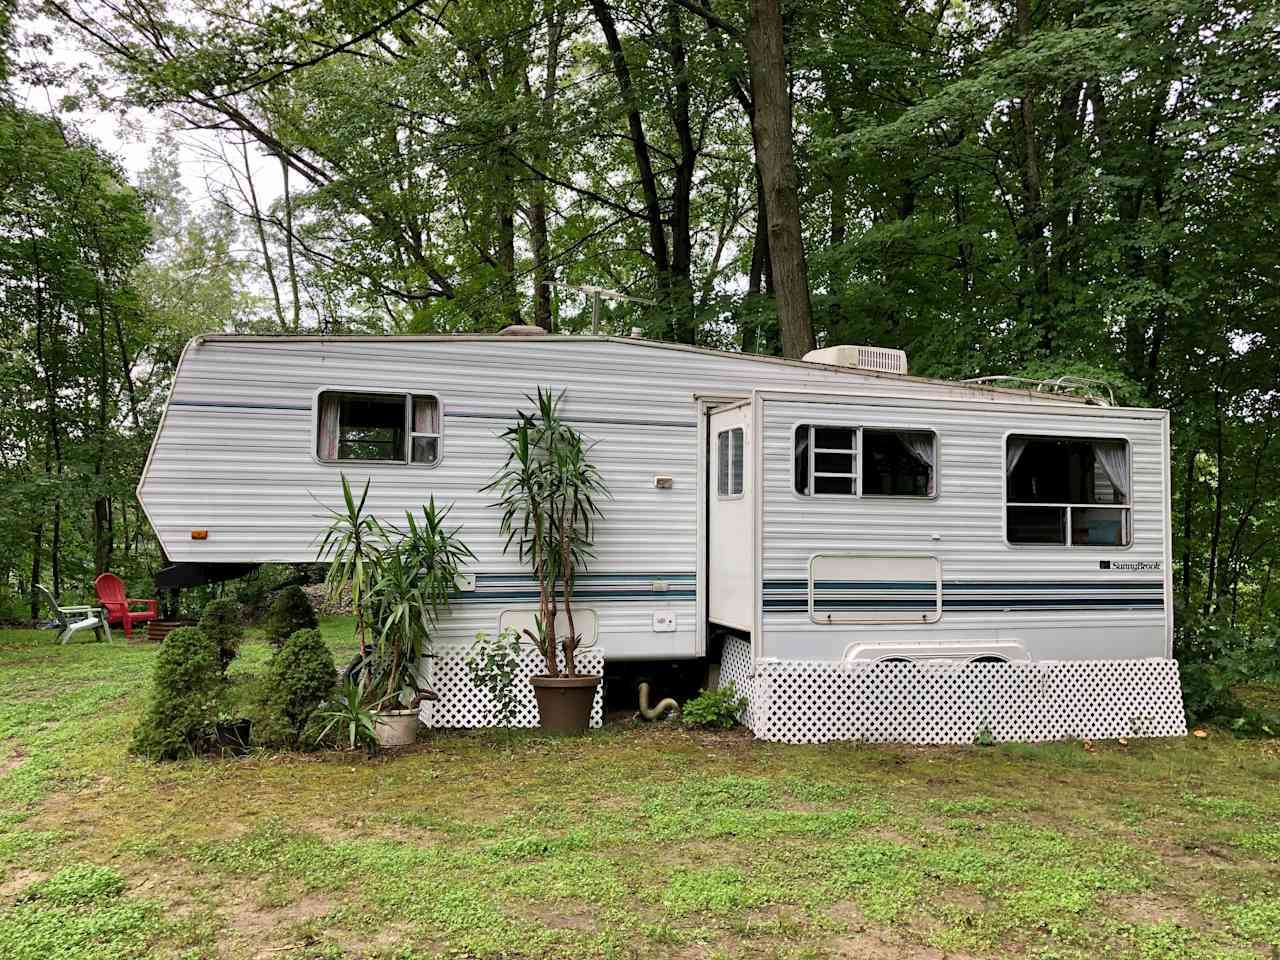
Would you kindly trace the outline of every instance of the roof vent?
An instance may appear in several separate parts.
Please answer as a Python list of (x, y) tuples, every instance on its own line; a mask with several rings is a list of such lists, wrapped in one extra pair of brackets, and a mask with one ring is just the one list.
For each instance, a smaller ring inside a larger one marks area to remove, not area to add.
[(502, 328), (499, 332), (499, 336), (522, 337), (547, 335), (548, 331), (541, 327), (536, 325), (522, 324), (514, 324)]
[(803, 361), (893, 374), (906, 375), (908, 371), (907, 357), (904, 351), (896, 349), (861, 345), (838, 345), (808, 352), (803, 356)]

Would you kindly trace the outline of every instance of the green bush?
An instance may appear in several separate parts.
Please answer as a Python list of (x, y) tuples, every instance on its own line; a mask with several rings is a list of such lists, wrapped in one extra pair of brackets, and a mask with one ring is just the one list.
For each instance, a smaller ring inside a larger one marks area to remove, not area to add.
[(494, 718), (499, 726), (511, 726), (518, 709), (519, 696), (515, 684), (521, 653), (521, 640), (515, 629), (508, 627), (492, 639), (484, 632), (477, 633), (475, 641), (465, 659), (465, 667), (473, 685), (489, 694), (493, 707)]
[(244, 632), (240, 606), (235, 600), (224, 598), (210, 601), (204, 608), (198, 627), (218, 645), (220, 661), (224, 672), (238, 653), (242, 636)]
[(1214, 723), (1226, 726), (1243, 735), (1280, 736), (1280, 716), (1248, 707), (1237, 695), (1236, 688), (1250, 682), (1276, 682), (1280, 677), (1280, 638), (1274, 625), (1261, 624), (1249, 631), (1188, 611), (1177, 622), (1175, 648), (1182, 683), (1183, 703), (1188, 723)]
[(272, 643), (278, 647), (297, 632), (303, 630), (311, 630), (318, 627), (317, 615), (309, 599), (301, 587), (294, 585), (283, 589), (273, 601), (263, 626), (265, 636)]
[(320, 705), (330, 698), (336, 684), (337, 674), (332, 654), (317, 629), (295, 631), (271, 659), (262, 692), (266, 717), (261, 730), (255, 729), (255, 736), (260, 742), (293, 747), (303, 746), (306, 727)]
[(704, 690), (696, 697), (687, 701), (682, 708), (682, 721), (689, 726), (726, 729), (735, 725), (747, 705), (746, 698), (737, 693), (735, 685), (731, 681), (726, 687), (712, 691)]
[(167, 636), (156, 659), (147, 711), (134, 732), (131, 749), (136, 754), (152, 759), (172, 759), (194, 753), (200, 742), (208, 737), (225, 698), (226, 686), (217, 643), (195, 626), (176, 629)]

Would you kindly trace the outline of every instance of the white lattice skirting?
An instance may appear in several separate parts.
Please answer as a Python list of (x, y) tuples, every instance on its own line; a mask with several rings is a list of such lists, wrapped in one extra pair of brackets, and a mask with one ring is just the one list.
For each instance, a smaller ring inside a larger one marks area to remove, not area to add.
[(1036, 742), (1073, 738), (1098, 740), (1125, 737), (1181, 736), (1187, 733), (1176, 661), (1165, 659), (966, 663), (865, 662), (845, 663), (770, 659), (753, 662), (747, 642), (729, 638), (722, 658), (721, 687), (732, 681), (750, 703), (744, 721), (762, 740), (799, 743), (845, 740), (923, 744), (961, 744), (988, 737), (996, 741)]
[[(436, 647), (428, 663), (429, 686), (441, 697), (437, 702), (424, 702), (420, 716), (425, 726), (436, 728), (478, 728), (498, 726), (492, 700), (487, 692), (473, 686), (464, 663), (470, 648), (461, 645)], [(545, 672), (545, 664), (540, 654), (532, 648), (522, 648), (521, 660), (515, 681), (515, 689), (519, 698), (513, 727), (532, 728), (538, 725), (539, 714), (529, 677)], [(603, 675), (603, 656), (599, 649), (583, 649), (576, 653), (576, 664), (579, 674)], [(590, 722), (591, 728), (600, 727), (603, 719), (603, 681), (596, 689)], [(563, 668), (563, 653), (559, 660)]]

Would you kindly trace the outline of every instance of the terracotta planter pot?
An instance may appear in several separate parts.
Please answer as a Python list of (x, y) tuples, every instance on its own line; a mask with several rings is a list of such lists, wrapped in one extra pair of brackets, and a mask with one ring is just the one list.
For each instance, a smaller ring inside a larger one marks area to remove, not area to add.
[(417, 709), (400, 709), (374, 712), (374, 732), (380, 747), (395, 747), (413, 744), (416, 738), (417, 727), (419, 722)]
[(535, 675), (530, 678), (539, 710), (539, 727), (545, 731), (570, 733), (582, 732), (588, 729), (596, 689), (603, 678), (596, 676), (580, 676), (574, 677)]

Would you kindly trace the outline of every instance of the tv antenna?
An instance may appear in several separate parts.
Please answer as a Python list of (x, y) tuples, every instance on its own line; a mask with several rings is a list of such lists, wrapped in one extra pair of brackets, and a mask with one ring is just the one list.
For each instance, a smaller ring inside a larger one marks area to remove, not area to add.
[(592, 307), (592, 335), (599, 335), (601, 300), (603, 298), (618, 301), (627, 301), (653, 306), (654, 301), (628, 295), (621, 292), (593, 285), (577, 285), (556, 281), (543, 281), (546, 286), (577, 291), (591, 297)]

